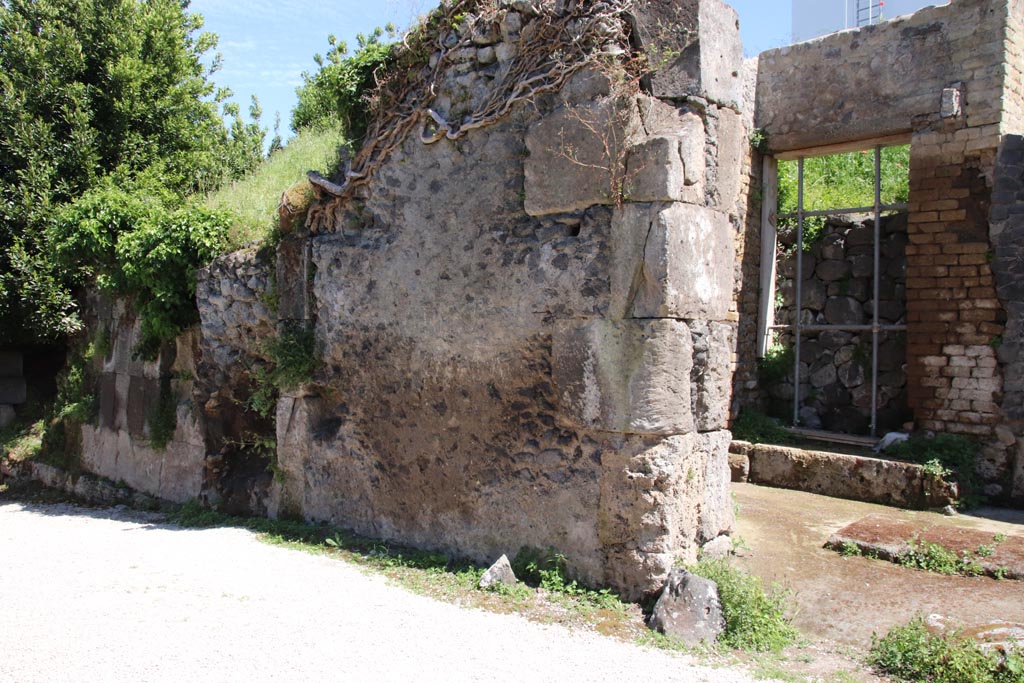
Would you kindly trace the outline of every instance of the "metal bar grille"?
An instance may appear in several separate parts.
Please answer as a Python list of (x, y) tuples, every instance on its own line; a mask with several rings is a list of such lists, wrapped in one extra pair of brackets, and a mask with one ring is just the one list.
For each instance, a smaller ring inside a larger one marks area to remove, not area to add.
[[(906, 325), (881, 325), (880, 320), (881, 282), (881, 218), (883, 212), (907, 209), (905, 204), (884, 205), (881, 200), (881, 169), (882, 145), (875, 145), (874, 150), (874, 206), (833, 210), (806, 211), (804, 205), (805, 161), (803, 157), (798, 158), (798, 179), (797, 212), (780, 215), (779, 218), (797, 218), (797, 231), (794, 318), (793, 323), (788, 325), (771, 325), (770, 330), (791, 331), (794, 335), (794, 370), (793, 427), (800, 426), (801, 394), (800, 390), (802, 337), (805, 333), (826, 331), (871, 332), (872, 338), (871, 406), (870, 425), (871, 436), (877, 436), (878, 428), (879, 379), (878, 360), (881, 333), (906, 331)], [(805, 325), (802, 321), (804, 224), (807, 217), (869, 212), (874, 214), (873, 245), (873, 265), (872, 320), (870, 325)]]

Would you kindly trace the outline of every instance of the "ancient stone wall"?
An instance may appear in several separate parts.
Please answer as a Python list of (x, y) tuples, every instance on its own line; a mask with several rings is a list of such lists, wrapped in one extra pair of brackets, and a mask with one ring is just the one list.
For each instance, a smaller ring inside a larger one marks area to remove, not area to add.
[[(803, 256), (803, 279), (801, 291), (801, 314), (804, 325), (866, 325), (873, 319), (873, 253), (874, 219), (855, 222), (841, 218), (828, 218), (817, 238), (807, 244)], [(872, 400), (872, 341), (870, 332), (860, 333), (832, 330), (803, 334), (800, 355), (801, 381), (801, 425), (841, 433), (868, 434)], [(906, 274), (907, 218), (904, 213), (884, 217), (881, 225), (879, 322), (883, 325), (906, 324)], [(879, 339), (878, 427), (881, 432), (898, 430), (912, 417), (907, 410), (906, 339), (904, 333), (884, 332)], [(762, 377), (761, 388), (767, 395), (770, 412), (780, 418), (792, 418), (793, 380), (793, 358), (784, 355), (775, 375)], [(796, 245), (788, 243), (789, 252), (779, 259), (777, 293), (781, 304), (776, 310), (776, 324), (795, 324)], [(792, 335), (781, 334), (780, 345), (793, 347)]]
[(994, 429), (1004, 420), (1000, 407), (1003, 381), (994, 350), (1003, 336), (1006, 313), (996, 294), (991, 255), (989, 212), (996, 152), (1001, 134), (1020, 120), (1020, 83), (1013, 79), (1021, 24), (1021, 2), (996, 0), (960, 0), (885, 23), (761, 54), (756, 118), (767, 133), (773, 153), (860, 140), (868, 144), (882, 136), (910, 135), (911, 153), (907, 270), (907, 375), (910, 403), (918, 428), (974, 435), (987, 444), (979, 467), (989, 495), (1007, 497), (1014, 456)]
[(1010, 483), (1012, 496), (1019, 504), (1024, 503), (1024, 457), (1022, 453), (1024, 429), (1024, 268), (1024, 147), (1024, 138), (1020, 135), (1008, 135), (1003, 138), (997, 162), (991, 211), (991, 231), (994, 250), (992, 263), (999, 299), (1006, 311), (1007, 323), (996, 352), (1003, 371), (1003, 393), (1001, 408), (1005, 422), (995, 429), (1000, 443), (1016, 458)]
[[(201, 492), (206, 455), (204, 422), (191, 399), (195, 380), (198, 333), (193, 330), (181, 336), (153, 361), (138, 360), (134, 353), (140, 336), (139, 324), (124, 301), (112, 301), (104, 297), (94, 297), (92, 306), (96, 336), (109, 341), (106, 356), (93, 359), (94, 371), (98, 378), (99, 417), (96, 423), (83, 425), (81, 439), (81, 465), (84, 470), (165, 500), (184, 502), (197, 498)], [(164, 449), (152, 445), (153, 428), (161, 410), (170, 410), (174, 416), (164, 417), (174, 429)]]
[(1001, 100), (1004, 75), (1004, 39), (1007, 20), (1007, 0), (955, 0), (949, 5), (928, 8), (887, 22), (827, 36), (760, 54), (755, 125), (768, 131), (772, 152), (778, 152), (910, 132), (939, 113), (944, 89), (959, 88), (965, 129), (973, 129), (971, 150), (979, 150), (991, 145), (980, 140), (991, 134), (984, 126), (998, 126), (1001, 116)]
[[(612, 585), (631, 597), (656, 588), (677, 558), (694, 558), (699, 547), (731, 529), (726, 447), (735, 320), (733, 303), (733, 236), (746, 134), (738, 110), (740, 53), (735, 14), (719, 2), (662, 3), (635, 17), (640, 41), (684, 19), (701, 36), (653, 80), (654, 97), (619, 89), (601, 69), (582, 69), (562, 88), (511, 110), (510, 115), (458, 138), (426, 144), (415, 134), (404, 139), (355, 201), (329, 201), (313, 207), (311, 307), (322, 364), (313, 384), (282, 399), (277, 413), (278, 459), (283, 478), (273, 503), (279, 513), (332, 521), (369, 534), (486, 560), (530, 546), (556, 549), (567, 557), (572, 572), (588, 583)], [(520, 2), (497, 13), (489, 26), (467, 21), (472, 48), (452, 49), (454, 60), (437, 84), (435, 106), (442, 119), (487, 100), (511, 66), (524, 39), (561, 8)]]

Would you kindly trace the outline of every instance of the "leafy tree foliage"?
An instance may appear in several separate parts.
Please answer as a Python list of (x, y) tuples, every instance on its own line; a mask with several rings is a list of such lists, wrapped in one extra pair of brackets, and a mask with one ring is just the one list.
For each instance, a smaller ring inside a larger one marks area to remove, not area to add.
[(228, 213), (188, 204), (181, 206), (178, 197), (151, 180), (128, 191), (108, 179), (55, 213), (46, 235), (57, 265), (65, 270), (69, 282), (75, 286), (94, 283), (103, 291), (129, 298), (140, 318), (141, 336), (136, 353), (151, 359), (159, 350), (161, 343), (177, 335), (199, 318), (194, 302), (195, 271), (224, 250), (234, 218)]
[[(165, 202), (167, 193), (177, 196), (210, 189), (251, 169), (261, 158), (264, 132), (256, 121), (246, 125), (235, 106), (219, 107), (231, 93), (217, 90), (209, 79), (220, 59), (207, 68), (201, 57), (216, 45), (216, 36), (201, 32), (202, 18), (186, 11), (188, 0), (0, 0), (0, 344), (54, 340), (81, 328), (71, 287), (89, 275), (125, 276), (111, 261), (122, 257), (118, 239), (134, 229), (129, 223)], [(104, 192), (83, 200), (81, 234), (67, 222), (71, 215), (63, 207), (97, 186)], [(155, 202), (134, 190), (160, 188)], [(111, 201), (119, 190), (123, 207)], [(256, 101), (249, 114), (259, 115)], [(235, 121), (229, 129), (223, 115)]]
[(383, 40), (385, 33), (390, 40), (396, 35), (394, 26), (390, 24), (383, 29), (378, 28), (368, 35), (357, 35), (358, 48), (353, 55), (348, 56), (348, 46), (343, 41), (339, 43), (333, 35), (328, 37), (329, 49), (326, 60), (319, 54), (314, 58), (320, 68), (315, 74), (303, 73), (304, 84), (297, 88), (298, 102), (292, 113), (292, 127), (296, 132), (304, 128), (341, 125), (347, 139), (358, 142), (364, 137), (369, 123), (370, 109), (366, 96), (377, 84), (393, 61), (391, 43)]

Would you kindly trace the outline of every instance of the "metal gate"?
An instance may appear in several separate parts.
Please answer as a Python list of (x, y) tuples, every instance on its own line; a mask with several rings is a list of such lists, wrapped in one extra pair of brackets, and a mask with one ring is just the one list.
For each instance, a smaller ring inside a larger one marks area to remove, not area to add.
[[(879, 356), (879, 337), (884, 332), (903, 332), (907, 329), (905, 324), (880, 325), (879, 313), (881, 294), (881, 217), (883, 212), (905, 211), (908, 204), (893, 204), (883, 205), (881, 199), (881, 174), (882, 144), (874, 147), (874, 206), (827, 209), (810, 211), (804, 211), (804, 166), (806, 157), (798, 156), (798, 181), (797, 212), (777, 215), (778, 220), (795, 218), (797, 222), (797, 249), (795, 287), (795, 325), (769, 325), (770, 330), (792, 332), (795, 340), (794, 373), (793, 426), (800, 426), (801, 397), (800, 384), (801, 340), (804, 333), (818, 333), (827, 331), (870, 332), (872, 340), (870, 434), (876, 437), (878, 432)], [(873, 319), (870, 325), (804, 325), (802, 319), (803, 252), (804, 244), (804, 223), (806, 218), (854, 214), (874, 214), (873, 255)]]

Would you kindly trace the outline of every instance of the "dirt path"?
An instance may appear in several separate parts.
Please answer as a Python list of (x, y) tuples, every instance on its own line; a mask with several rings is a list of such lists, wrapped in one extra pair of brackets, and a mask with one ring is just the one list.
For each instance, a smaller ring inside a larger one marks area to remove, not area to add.
[(158, 523), (158, 517), (118, 510), (87, 510), (65, 505), (0, 504), (0, 681), (134, 681), (611, 681), (674, 681), (728, 683), (751, 681), (745, 673), (696, 666), (691, 659), (629, 645), (606, 637), (528, 622), (518, 617), (465, 609), (414, 595), (340, 561), (262, 544), (246, 531), (232, 529), (186, 530)]
[(919, 527), (948, 527), (983, 532), (991, 539), (996, 534), (1024, 537), (1024, 512), (983, 510), (978, 514), (1003, 515), (1003, 520), (972, 515), (945, 516), (928, 512), (916, 512), (786, 490), (733, 483), (733, 492), (740, 509), (736, 532), (751, 547), (738, 564), (770, 583), (778, 583), (791, 591), (799, 610), (794, 623), (805, 635), (863, 648), (869, 646), (873, 632), (882, 635), (895, 625), (904, 624), (917, 615), (939, 614), (956, 618), (968, 626), (981, 626), (1000, 620), (1024, 624), (1024, 582), (981, 577), (943, 576), (864, 557), (844, 557), (823, 547), (829, 536), (852, 522), (868, 516)]

